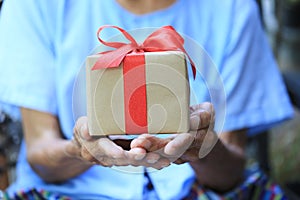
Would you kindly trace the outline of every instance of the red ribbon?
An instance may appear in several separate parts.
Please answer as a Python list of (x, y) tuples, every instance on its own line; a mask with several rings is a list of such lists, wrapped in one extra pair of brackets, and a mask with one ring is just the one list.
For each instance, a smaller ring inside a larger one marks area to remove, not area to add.
[(146, 82), (145, 61), (145, 57), (144, 53), (139, 53), (137, 54), (131, 54), (125, 57), (123, 64), (123, 80), (124, 88), (123, 86), (124, 94), (124, 108), (125, 126), (126, 134), (133, 134), (148, 133), (148, 122), (147, 107)]
[[(121, 64), (124, 59), (126, 55), (132, 52), (146, 52), (169, 51), (181, 51), (185, 53), (188, 57), (190, 61), (192, 68), (194, 79), (196, 76), (196, 68), (193, 62), (185, 50), (183, 46), (184, 40), (175, 30), (172, 26), (165, 26), (155, 31), (146, 38), (142, 44), (138, 44), (134, 38), (127, 32), (123, 29), (119, 27), (110, 25), (107, 25), (100, 27), (97, 33), (98, 40), (103, 44), (110, 47), (116, 48), (115, 50), (111, 51), (102, 52), (103, 56), (99, 57), (92, 69), (93, 70), (109, 68), (117, 67)], [(106, 28), (114, 28), (120, 31), (131, 43), (113, 42), (106, 42), (100, 38), (100, 32)]]

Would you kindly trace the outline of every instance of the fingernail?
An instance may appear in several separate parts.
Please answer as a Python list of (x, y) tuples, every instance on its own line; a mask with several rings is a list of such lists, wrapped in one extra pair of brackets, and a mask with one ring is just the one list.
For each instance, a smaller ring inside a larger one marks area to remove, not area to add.
[(144, 148), (146, 149), (150, 149), (150, 148), (152, 144), (150, 141), (146, 140), (144, 143)]
[(136, 160), (142, 160), (145, 156), (145, 154), (138, 154), (134, 157), (135, 159)]
[(170, 163), (164, 163), (160, 166), (163, 168), (164, 168), (170, 165)]
[(141, 147), (145, 149), (149, 150), (152, 144), (152, 143), (145, 138), (139, 138), (135, 140), (134, 143), (135, 145), (133, 146)]
[(155, 159), (149, 159), (146, 161), (150, 164), (153, 164), (157, 162), (157, 160)]
[(199, 115), (193, 115), (192, 117), (191, 115), (191, 120), (195, 121), (194, 122), (194, 123), (199, 124), (200, 120), (200, 119)]
[(82, 139), (86, 139), (85, 138), (84, 132), (87, 128), (86, 124), (85, 124), (81, 126), (80, 131), (80, 135)]
[(194, 127), (194, 125), (196, 130), (197, 130), (200, 124), (200, 117), (198, 115), (194, 115), (192, 116), (191, 117), (190, 122), (191, 122), (193, 129)]

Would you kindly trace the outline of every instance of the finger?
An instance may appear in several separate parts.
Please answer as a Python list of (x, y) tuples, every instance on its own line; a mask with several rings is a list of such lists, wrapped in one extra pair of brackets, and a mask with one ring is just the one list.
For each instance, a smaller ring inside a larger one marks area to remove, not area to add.
[(166, 167), (170, 165), (172, 163), (166, 158), (161, 158), (156, 161), (157, 162), (152, 163), (148, 163), (145, 159), (138, 161), (136, 161), (130, 164), (130, 165), (135, 166), (151, 167), (157, 169), (161, 169)]
[(195, 131), (201, 129), (209, 127), (210, 124), (212, 119), (211, 118), (211, 113), (210, 113), (207, 111), (202, 109), (198, 109), (198, 110), (192, 113), (190, 119), (190, 129), (191, 131)]
[(82, 125), (80, 129), (80, 135), (82, 139), (87, 140), (92, 140), (93, 139), (92, 136), (90, 136), (88, 128), (88, 124), (86, 123)]
[(194, 139), (194, 135), (190, 133), (182, 133), (180, 134), (179, 134), (165, 146), (164, 151), (165, 154), (169, 156), (178, 156), (178, 157), (182, 155), (191, 145)]
[(208, 132), (208, 130), (206, 129), (201, 129), (203, 130), (198, 130), (195, 134), (195, 136), (193, 141), (191, 145), (191, 147), (201, 147), (203, 144), (203, 142)]
[(156, 151), (161, 149), (165, 147), (168, 142), (171, 141), (172, 138), (159, 138), (153, 135), (148, 134), (144, 134), (135, 139), (131, 142), (131, 148), (138, 147), (143, 148), (150, 152)]
[(147, 137), (138, 136), (140, 137), (136, 138), (133, 140), (132, 141), (130, 145), (131, 148), (143, 148), (147, 150), (149, 150), (151, 146), (151, 142), (149, 138), (148, 140)]
[(150, 164), (146, 167), (151, 167), (159, 170), (164, 168), (170, 165), (171, 163), (168, 159), (164, 158), (159, 159), (156, 163), (153, 164)]
[(111, 167), (116, 164), (113, 159), (106, 157), (101, 157), (100, 160), (99, 158), (97, 163), (105, 167)]
[(75, 125), (75, 129), (80, 130), (80, 127), (84, 124), (88, 123), (88, 118), (85, 116), (81, 116), (83, 117), (78, 118)]
[(156, 163), (161, 159), (161, 156), (157, 153), (149, 152), (151, 153), (146, 153), (145, 157), (143, 157), (145, 158), (139, 161), (135, 161), (134, 164), (137, 165), (141, 166), (150, 167)]
[(91, 140), (92, 138), (89, 133), (88, 126), (88, 120), (86, 116), (82, 116), (84, 117), (80, 117), (77, 121), (74, 128), (74, 133), (79, 133), (80, 137), (85, 140)]
[(145, 158), (145, 161), (150, 164), (155, 164), (153, 163), (159, 162), (157, 161), (161, 158), (159, 154), (158, 153), (150, 152), (149, 154), (148, 152)]
[(146, 154), (147, 153), (145, 149), (137, 147), (135, 148), (133, 148), (128, 151), (124, 151), (126, 152), (126, 156), (130, 159), (128, 160), (140, 161), (138, 160), (143, 160), (145, 158)]
[[(215, 116), (215, 112), (214, 108), (212, 104), (208, 102), (204, 102), (204, 103), (194, 105), (190, 107), (190, 111), (191, 115), (192, 116), (196, 115), (200, 117), (199, 118), (195, 118), (196, 122), (195, 124), (197, 125), (198, 124), (199, 126), (201, 128), (211, 126), (209, 127), (213, 127), (214, 125)], [(193, 127), (194, 130), (198, 129), (194, 127)], [(198, 113), (202, 111), (203, 113)], [(207, 113), (204, 112), (206, 111)], [(199, 114), (204, 114), (202, 115)], [(197, 124), (197, 120), (198, 122)]]
[(118, 146), (107, 138), (101, 138), (97, 140), (87, 141), (81, 141), (82, 147), (81, 145), (82, 151), (82, 157), (88, 160), (93, 160), (91, 157), (99, 161), (103, 158), (101, 157), (109, 157), (113, 159), (116, 158), (122, 158), (124, 157), (123, 150), (122, 148)]
[(200, 104), (197, 104), (190, 106), (190, 113), (192, 114), (198, 110), (204, 110), (212, 114), (213, 117), (215, 113), (214, 108), (212, 104), (213, 103), (208, 102), (204, 102)]
[(111, 139), (105, 138), (100, 138), (98, 141), (98, 151), (101, 152), (99, 155), (103, 155), (107, 157), (109, 157), (115, 159), (120, 159), (125, 158), (124, 150), (119, 146), (110, 140)]

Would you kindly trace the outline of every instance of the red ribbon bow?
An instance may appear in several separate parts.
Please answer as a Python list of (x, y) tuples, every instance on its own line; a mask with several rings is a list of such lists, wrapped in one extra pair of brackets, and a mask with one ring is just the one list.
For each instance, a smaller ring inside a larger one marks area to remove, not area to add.
[[(190, 61), (192, 68), (194, 79), (196, 76), (196, 68), (193, 62), (185, 50), (183, 46), (184, 40), (175, 30), (172, 26), (165, 26), (155, 31), (146, 38), (142, 44), (138, 44), (134, 38), (127, 32), (121, 28), (116, 26), (108, 25), (100, 27), (97, 33), (98, 40), (103, 44), (110, 47), (116, 48), (115, 50), (111, 51), (102, 52), (103, 55), (99, 58), (93, 67), (92, 70), (117, 67), (121, 64), (124, 59), (126, 55), (132, 52), (146, 52), (169, 51), (181, 51), (185, 53), (188, 57)], [(120, 31), (131, 43), (113, 42), (109, 42), (103, 41), (100, 37), (100, 32), (105, 28), (114, 28)]]

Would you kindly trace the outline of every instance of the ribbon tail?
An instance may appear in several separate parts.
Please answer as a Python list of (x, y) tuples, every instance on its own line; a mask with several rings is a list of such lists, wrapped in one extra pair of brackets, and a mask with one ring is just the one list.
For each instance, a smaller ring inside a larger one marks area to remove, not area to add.
[(196, 67), (194, 63), (188, 54), (184, 51), (184, 52), (188, 58), (190, 62), (192, 70), (193, 75), (193, 79), (195, 80), (197, 72), (196, 74)]
[[(113, 56), (112, 53), (106, 53), (101, 56), (101, 59), (98, 59), (94, 66), (93, 66), (92, 70), (97, 70), (101, 69), (110, 68), (118, 67), (122, 61), (124, 59), (125, 55), (117, 55), (120, 57), (111, 57)], [(113, 58), (115, 59), (112, 59)]]

